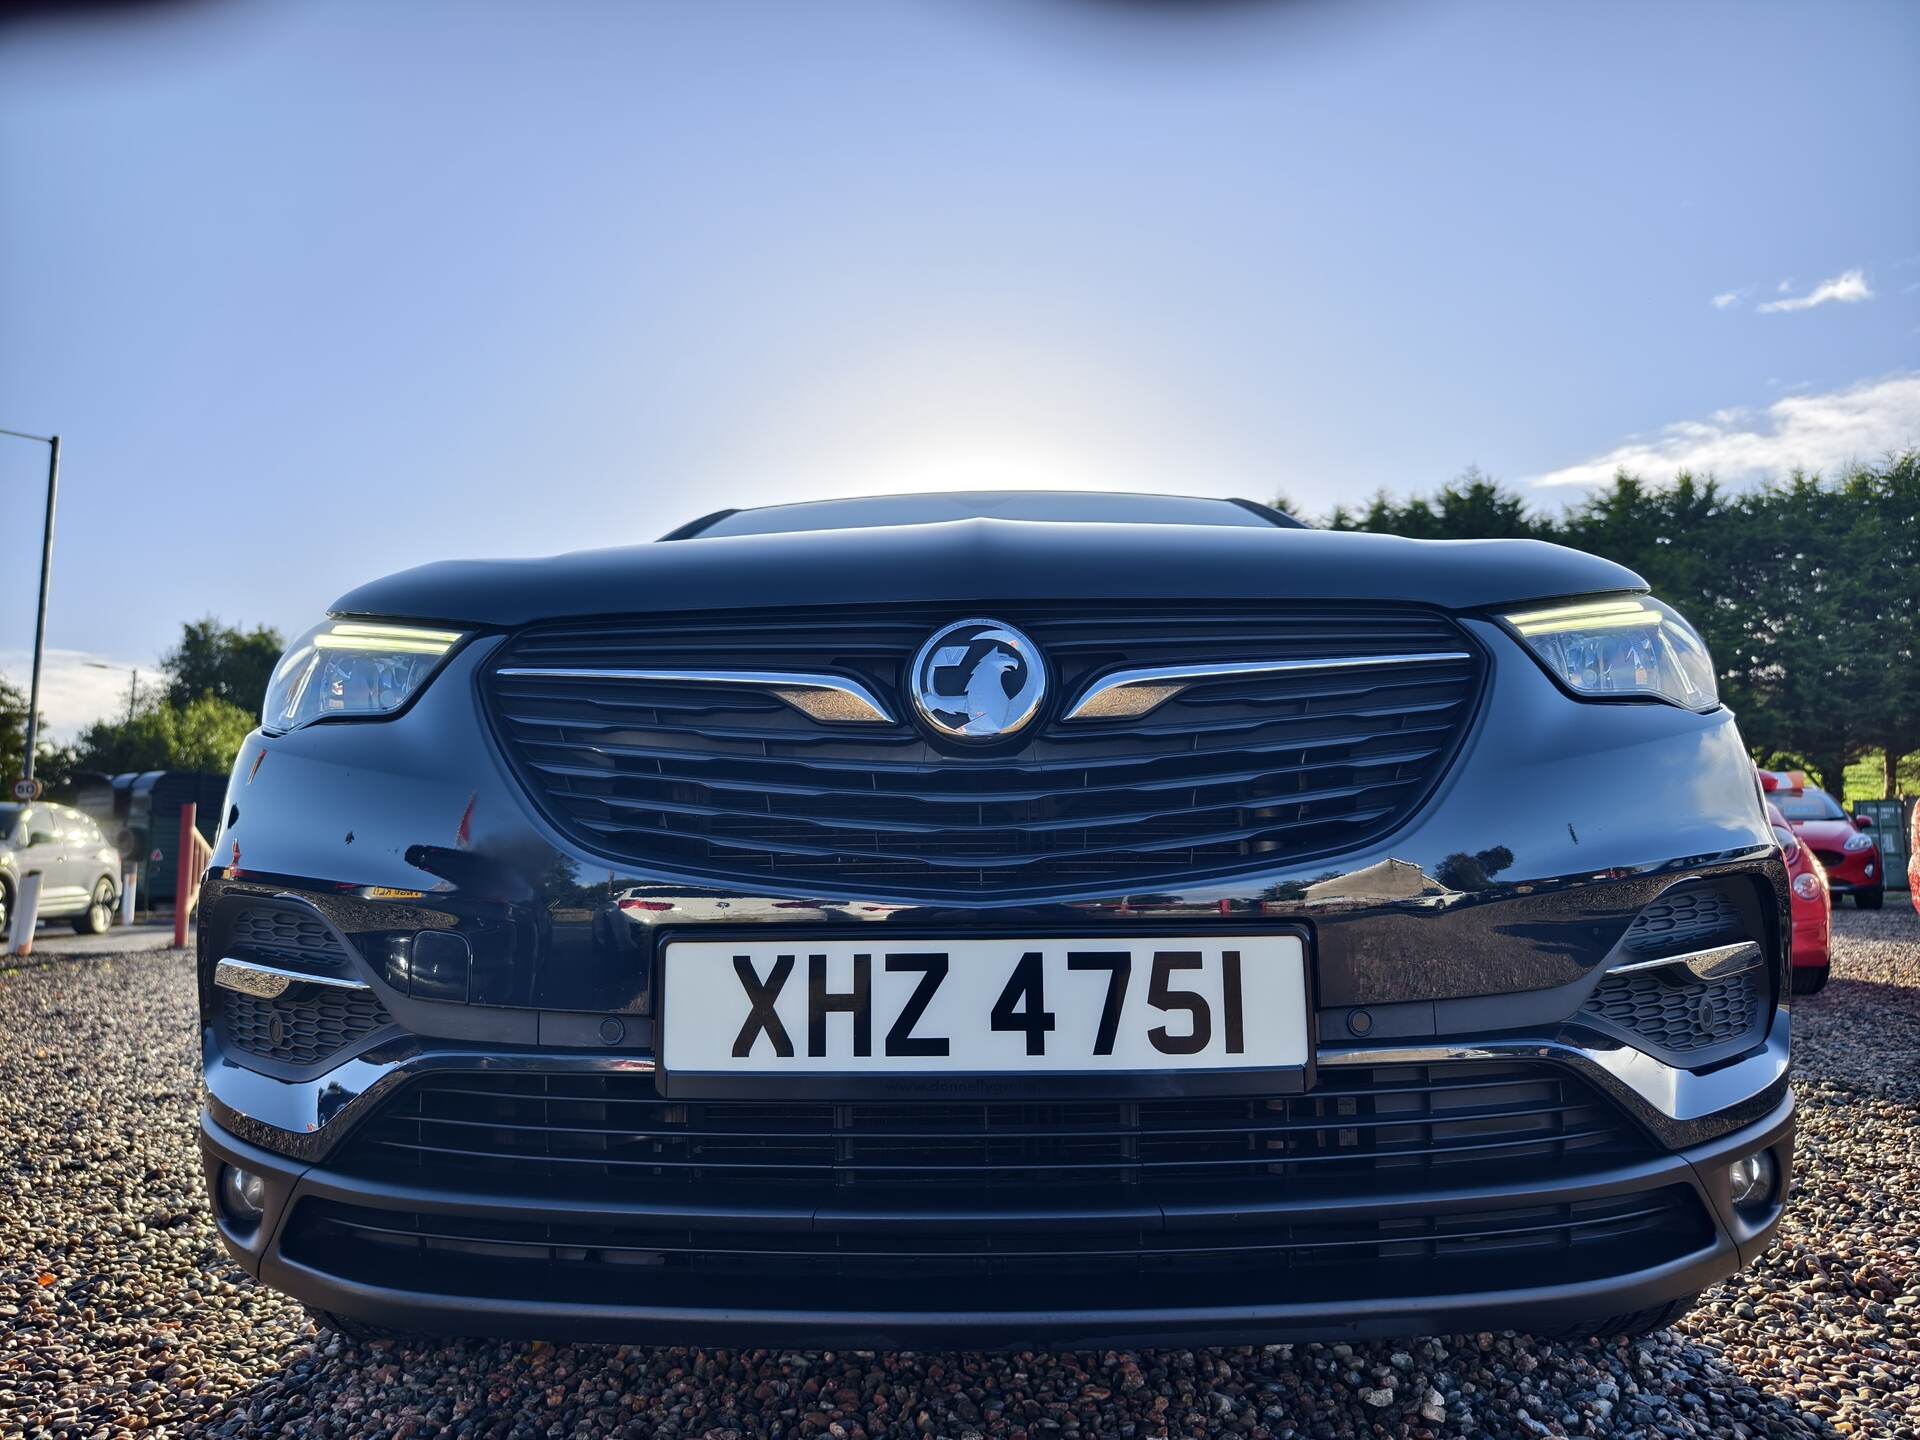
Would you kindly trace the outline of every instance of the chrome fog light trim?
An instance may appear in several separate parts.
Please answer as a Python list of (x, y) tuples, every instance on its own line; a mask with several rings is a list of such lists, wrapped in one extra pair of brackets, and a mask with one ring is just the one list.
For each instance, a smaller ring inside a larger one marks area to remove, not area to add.
[(223, 958), (216, 966), (214, 981), (216, 986), (263, 999), (276, 999), (294, 984), (311, 984), (364, 992), (371, 988), (361, 980), (315, 974), (231, 958)]
[(1712, 981), (1728, 979), (1751, 971), (1762, 963), (1764, 955), (1759, 943), (1748, 941), (1723, 945), (1662, 958), (1636, 962), (1613, 967), (1607, 973), (1614, 976), (1677, 966), (1685, 966), (1697, 980)]

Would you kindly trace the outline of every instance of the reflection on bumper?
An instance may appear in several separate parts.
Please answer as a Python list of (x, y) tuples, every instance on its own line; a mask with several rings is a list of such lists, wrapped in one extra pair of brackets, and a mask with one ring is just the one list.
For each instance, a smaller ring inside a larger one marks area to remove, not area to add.
[[(1441, 1061), (1535, 1059), (1568, 1067), (1598, 1086), (1670, 1147), (1697, 1143), (1742, 1126), (1772, 1108), (1786, 1088), (1790, 1059), (1790, 1011), (1778, 1011), (1764, 1046), (1743, 1058), (1703, 1073), (1676, 1068), (1634, 1049), (1602, 1041), (1512, 1040), (1431, 1043), (1386, 1047), (1324, 1046), (1317, 1054), (1320, 1067), (1429, 1063)], [(210, 1111), (220, 1125), (249, 1142), (298, 1159), (317, 1160), (376, 1103), (413, 1075), (448, 1070), (554, 1072), (593, 1074), (651, 1072), (654, 1062), (649, 1057), (575, 1052), (423, 1049), (415, 1041), (402, 1041), (348, 1061), (315, 1080), (281, 1081), (232, 1062), (209, 1038), (204, 1054)]]
[[(782, 1211), (777, 1196), (727, 1213), (604, 1199), (578, 1203), (414, 1187), (347, 1176), (268, 1154), (204, 1121), (202, 1139), (209, 1184), (226, 1163), (251, 1169), (266, 1180), (265, 1218), (246, 1232), (221, 1221), (228, 1249), (257, 1278), (312, 1304), (376, 1324), (449, 1333), (690, 1343), (898, 1346), (1240, 1343), (1278, 1338), (1515, 1328), (1545, 1330), (1660, 1304), (1703, 1288), (1757, 1257), (1776, 1228), (1792, 1162), (1793, 1102), (1786, 1096), (1765, 1116), (1735, 1133), (1683, 1151), (1580, 1173), (1486, 1187), (1433, 1176), (1425, 1187), (1386, 1199), (1359, 1191), (1233, 1206), (1201, 1204), (939, 1217), (873, 1212)], [(555, 1251), (550, 1267), (513, 1265), (462, 1237), (531, 1231), (547, 1243), (582, 1225), (678, 1232), (682, 1245), (753, 1246), (792, 1255), (797, 1239), (833, 1232), (852, 1253), (934, 1248), (969, 1226), (1083, 1247), (1128, 1230), (1145, 1230), (1159, 1243), (1200, 1233), (1237, 1246), (1248, 1235), (1366, 1234), (1352, 1266), (1281, 1271), (1260, 1280), (1125, 1274), (1038, 1286), (1016, 1273), (982, 1283), (927, 1286), (906, 1267), (892, 1282), (800, 1283), (787, 1276), (676, 1271), (667, 1264), (615, 1264), (598, 1250)], [(1492, 1210), (1538, 1225), (1540, 1217), (1644, 1213), (1664, 1204), (1675, 1223), (1613, 1243), (1587, 1244), (1584, 1259), (1518, 1264), (1495, 1248), (1484, 1257), (1437, 1261), (1429, 1250), (1403, 1260), (1405, 1225), (1422, 1237), (1478, 1223)], [(1743, 1214), (1726, 1197), (1727, 1164), (1763, 1148), (1772, 1152), (1782, 1178), (1769, 1205)], [(378, 1262), (353, 1257), (352, 1246), (315, 1243), (314, 1225), (342, 1217), (406, 1241)], [(434, 1236), (474, 1253), (431, 1259)]]
[(1671, 1124), (1654, 1126), (1665, 1139), (1703, 1121), (1724, 1120), (1721, 1130), (1735, 1128), (1773, 1105), (1784, 1089), (1790, 1066), (1790, 1011), (1778, 1011), (1764, 1045), (1744, 1058), (1703, 1073), (1680, 1069), (1624, 1045), (1578, 1044), (1561, 1041), (1498, 1041), (1378, 1048), (1341, 1047), (1323, 1048), (1318, 1057), (1321, 1066), (1531, 1058), (1566, 1064), (1602, 1086), (1646, 1120), (1656, 1117)]

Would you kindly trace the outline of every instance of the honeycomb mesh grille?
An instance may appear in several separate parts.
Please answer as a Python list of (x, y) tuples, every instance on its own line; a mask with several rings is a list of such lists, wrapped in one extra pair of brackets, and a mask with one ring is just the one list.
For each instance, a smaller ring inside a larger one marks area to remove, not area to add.
[[(1759, 969), (1716, 982), (1675, 983), (1675, 979), (1658, 971), (1607, 977), (1585, 1004), (1583, 1012), (1630, 1033), (1646, 1044), (1671, 1054), (1688, 1054), (1725, 1045), (1753, 1031), (1760, 1016), (1765, 984), (1764, 970)], [(1669, 967), (1686, 977), (1684, 967)]]
[(1640, 955), (1677, 952), (1731, 938), (1743, 938), (1743, 925), (1737, 908), (1722, 890), (1697, 888), (1666, 893), (1642, 910), (1630, 928), (1623, 944), (1626, 949)]
[(348, 969), (351, 961), (330, 929), (318, 916), (297, 906), (250, 903), (232, 909), (227, 919), (226, 954), (286, 964), (299, 968), (340, 972)]
[[(390, 1015), (371, 993), (332, 986), (297, 986), (287, 994), (273, 1000), (223, 990), (222, 1026), (226, 1043), (249, 1054), (291, 1065), (312, 1065), (337, 1054), (393, 1022)], [(310, 992), (290, 999), (303, 989)]]
[(1661, 965), (1657, 961), (1742, 942), (1757, 943), (1763, 957), (1773, 953), (1759, 909), (1739, 892), (1745, 881), (1688, 882), (1664, 893), (1643, 908), (1622, 938), (1616, 963), (1621, 969), (1603, 976), (1578, 1011), (1579, 1022), (1616, 1037), (1667, 1063), (1698, 1066), (1724, 1059), (1762, 1040), (1771, 1012), (1772, 983), (1766, 963), (1755, 964), (1743, 973), (1710, 980), (1695, 975), (1684, 963)]

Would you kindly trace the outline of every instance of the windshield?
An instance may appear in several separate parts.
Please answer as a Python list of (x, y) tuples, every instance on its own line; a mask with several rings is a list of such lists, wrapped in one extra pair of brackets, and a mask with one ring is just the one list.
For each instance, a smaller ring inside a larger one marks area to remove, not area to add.
[(1798, 795), (1775, 794), (1772, 800), (1789, 821), (1842, 820), (1846, 818), (1845, 813), (1828, 793), (1816, 789), (1808, 789)]
[(798, 503), (731, 512), (697, 529), (687, 539), (933, 523), (978, 518), (1068, 523), (1176, 524), (1266, 528), (1293, 523), (1273, 512), (1250, 508), (1232, 500), (1188, 496), (1066, 491), (1002, 491), (880, 496)]

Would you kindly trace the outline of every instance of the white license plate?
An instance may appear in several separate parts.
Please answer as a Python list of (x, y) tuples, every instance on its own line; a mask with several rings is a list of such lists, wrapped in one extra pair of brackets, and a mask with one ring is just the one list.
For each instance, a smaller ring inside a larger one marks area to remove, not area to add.
[(661, 1065), (671, 1075), (892, 1074), (1167, 1071), (1303, 1066), (1307, 1060), (1305, 954), (1299, 935), (1204, 938), (758, 941), (672, 941), (664, 948)]

